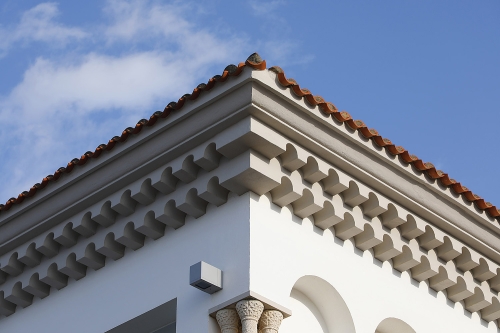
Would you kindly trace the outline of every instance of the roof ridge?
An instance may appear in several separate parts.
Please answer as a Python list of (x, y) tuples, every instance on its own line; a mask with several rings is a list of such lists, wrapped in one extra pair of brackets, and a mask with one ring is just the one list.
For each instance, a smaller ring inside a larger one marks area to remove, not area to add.
[[(500, 217), (500, 211), (493, 205), (474, 193), (442, 171), (436, 169), (432, 163), (424, 162), (416, 156), (411, 154), (401, 146), (397, 146), (388, 139), (383, 137), (374, 129), (369, 129), (362, 120), (354, 120), (347, 111), (339, 111), (333, 103), (325, 101), (321, 96), (314, 95), (307, 89), (301, 88), (294, 79), (286, 77), (282, 68), (274, 66), (268, 69), (276, 74), (279, 84), (290, 89), (296, 96), (303, 98), (312, 106), (318, 106), (323, 113), (329, 115), (336, 121), (340, 123), (345, 123), (352, 129), (360, 132), (365, 138), (370, 139), (379, 146), (386, 149), (390, 154), (399, 156), (405, 163), (412, 164), (418, 170), (427, 174), (430, 178), (439, 180), (443, 186), (448, 187), (457, 194), (462, 195), (468, 202), (474, 202), (477, 207), (495, 218)], [(184, 95), (176, 101), (171, 102), (161, 111), (154, 112), (149, 119), (142, 119), (133, 127), (126, 128), (120, 136), (115, 136), (106, 144), (99, 145), (94, 152), (88, 151), (79, 158), (72, 159), (66, 167), (62, 167), (56, 170), (54, 174), (44, 177), (41, 182), (31, 187), (29, 191), (23, 191), (17, 198), (13, 197), (4, 204), (0, 204), (0, 213), (8, 210), (14, 205), (22, 203), (25, 199), (33, 196), (40, 190), (46, 187), (49, 183), (57, 181), (63, 174), (71, 172), (75, 166), (83, 166), (89, 159), (99, 157), (103, 152), (111, 150), (117, 143), (126, 141), (129, 136), (140, 133), (143, 128), (153, 126), (160, 119), (166, 118), (174, 111), (180, 110), (187, 100), (196, 100), (202, 92), (210, 90), (218, 82), (225, 82), (229, 76), (238, 76), (246, 66), (256, 70), (266, 70), (266, 61), (262, 59), (258, 53), (252, 53), (245, 62), (237, 65), (229, 65), (223, 70), (222, 75), (216, 75), (209, 79), (207, 83), (203, 83), (194, 88), (192, 93)]]

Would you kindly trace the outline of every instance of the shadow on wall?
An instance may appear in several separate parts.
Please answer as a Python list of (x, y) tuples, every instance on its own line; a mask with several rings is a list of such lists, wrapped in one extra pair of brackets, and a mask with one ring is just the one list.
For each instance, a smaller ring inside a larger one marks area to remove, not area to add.
[[(352, 317), (346, 304), (335, 288), (330, 284), (321, 278), (314, 276), (304, 276), (296, 282), (291, 292), (289, 305), (292, 311), (292, 316), (283, 321), (280, 329), (280, 333), (355, 333), (354, 323)], [(400, 332), (406, 333), (405, 330)]]
[(378, 326), (375, 332), (376, 333), (417, 333), (410, 326), (403, 321), (399, 319), (393, 318), (387, 318), (382, 321)]

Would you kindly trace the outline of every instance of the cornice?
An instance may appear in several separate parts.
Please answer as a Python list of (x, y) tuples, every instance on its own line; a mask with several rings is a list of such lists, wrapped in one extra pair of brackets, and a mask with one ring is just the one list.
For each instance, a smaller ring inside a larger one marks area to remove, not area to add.
[[(424, 162), (416, 156), (411, 154), (401, 146), (397, 146), (388, 139), (383, 137), (374, 129), (369, 129), (363, 121), (359, 120), (354, 120), (348, 112), (338, 110), (333, 103), (327, 102), (320, 96), (314, 95), (307, 89), (301, 88), (297, 82), (293, 79), (286, 77), (284, 71), (279, 67), (275, 66), (270, 68), (268, 74), (274, 79), (270, 81), (267, 75), (260, 74), (256, 72), (253, 76), (267, 82), (270, 88), (274, 80), (277, 90), (286, 91), (288, 96), (295, 100), (301, 101), (314, 111), (315, 115), (321, 115), (325, 118), (331, 118), (336, 124), (346, 128), (352, 133), (356, 133), (366, 142), (370, 140), (375, 150), (384, 151), (388, 157), (397, 157), (402, 167), (412, 166), (406, 171), (413, 172), (417, 175), (424, 174), (433, 184), (438, 184), (441, 189), (449, 190), (454, 197), (460, 197), (467, 206), (473, 206), (478, 213), (481, 214), (486, 212), (491, 219), (500, 218), (500, 212), (496, 207), (479, 196), (473, 193), (459, 182), (450, 178), (448, 174), (436, 169), (432, 163)], [(338, 131), (340, 126), (336, 126)]]
[(207, 140), (245, 117), (245, 110), (251, 102), (250, 72), (246, 71), (235, 77), (228, 78), (224, 85), (215, 86), (207, 93), (200, 95), (196, 101), (186, 101), (181, 112), (172, 112), (168, 118), (152, 127), (145, 127), (140, 135), (130, 136), (127, 140), (99, 157), (88, 161), (84, 168), (76, 168), (70, 173), (60, 178), (35, 196), (24, 201), (22, 205), (15, 205), (0, 215), (0, 255), (14, 248), (20, 243), (27, 241), (54, 226), (62, 220), (110, 195), (128, 183), (137, 179)]
[(461, 302), (467, 311), (478, 312), (486, 322), (500, 319), (500, 303), (497, 295), (500, 290), (500, 266), (494, 261), (368, 185), (250, 116), (201, 145), (170, 161), (83, 211), (22, 246), (0, 258), (0, 267), (4, 280), (0, 286), (0, 314), (12, 315), (18, 307), (30, 306), (34, 297), (44, 298), (50, 295), (51, 288), (63, 289), (70, 279), (77, 280), (84, 278), (88, 269), (98, 270), (103, 268), (109, 259), (118, 260), (127, 253), (126, 249), (138, 250), (146, 244), (145, 239), (155, 240), (183, 226), (186, 217), (199, 218), (205, 214), (207, 205), (224, 205), (230, 193), (240, 195), (249, 192), (268, 196), (274, 205), (289, 208), (298, 218), (311, 218), (319, 229), (331, 229), (338, 239), (352, 241), (359, 250), (370, 251), (377, 260), (390, 262), (393, 268), (401, 272), (407, 271), (414, 280), (427, 283), (431, 289), (444, 293), (452, 302)]
[(500, 227), (497, 220), (478, 208), (472, 203), (466, 201), (459, 195), (430, 178), (426, 174), (415, 169), (412, 164), (405, 163), (397, 156), (392, 155), (344, 123), (340, 123), (333, 117), (324, 113), (318, 105), (313, 105), (304, 98), (298, 97), (291, 88), (283, 87), (279, 84), (277, 75), (273, 71), (261, 72), (254, 71), (252, 76), (258, 84), (253, 86), (253, 99), (254, 108), (252, 115), (276, 130), (302, 145), (327, 161), (336, 165), (343, 170), (375, 188), (407, 208), (416, 212), (441, 228), (464, 240), (475, 243), (478, 247), (483, 241), (498, 252), (499, 246)]
[[(155, 136), (149, 130), (154, 127), (153, 133), (163, 131), (165, 127), (172, 127), (181, 119), (189, 116), (194, 105), (208, 104), (219, 99), (235, 88), (234, 79), (243, 76), (239, 81), (244, 81), (251, 77), (266, 84), (276, 92), (314, 112), (309, 112), (310, 118), (331, 118), (332, 122), (327, 122), (334, 133), (344, 135), (352, 140), (357, 133), (356, 145), (365, 147), (371, 154), (383, 159), (385, 154), (386, 162), (393, 162), (413, 176), (413, 180), (419, 182), (435, 195), (453, 205), (455, 210), (459, 210), (499, 234), (498, 220), (500, 213), (496, 207), (476, 195), (441, 171), (435, 169), (431, 163), (425, 163), (400, 146), (395, 146), (391, 141), (380, 136), (376, 130), (370, 129), (360, 120), (353, 120), (346, 111), (341, 112), (331, 103), (325, 101), (322, 97), (313, 95), (308, 89), (301, 88), (295, 80), (286, 77), (283, 70), (275, 65), (266, 71), (266, 62), (255, 52), (243, 63), (227, 66), (222, 73), (211, 78), (207, 83), (200, 84), (189, 94), (183, 95), (178, 101), (169, 103), (164, 110), (155, 112), (148, 120), (142, 119), (135, 126), (125, 129), (121, 135), (114, 137), (106, 144), (99, 145), (94, 152), (87, 152), (79, 158), (73, 160), (65, 167), (61, 167), (52, 175), (45, 177), (41, 183), (22, 193), (16, 198), (9, 199), (4, 206), (0, 204), (1, 219), (0, 226), (23, 214), (69, 186), (75, 187), (75, 181), (83, 176), (96, 173), (100, 166), (119, 155), (123, 143), (137, 139), (136, 134), (148, 132), (147, 139)], [(1, 234), (5, 236), (3, 240), (0, 236), (0, 254), (4, 241), (17, 237), (20, 230), (27, 230), (37, 226), (27, 223), (17, 223), (21, 225), (4, 227)], [(48, 185), (58, 181), (57, 186), (52, 186), (51, 191), (42, 197), (38, 193)], [(373, 173), (370, 175), (390, 184), (390, 177), (385, 180), (382, 174)], [(86, 168), (82, 171), (77, 166), (93, 164), (92, 168)], [(217, 95), (207, 96), (207, 92), (215, 91)], [(22, 203), (23, 209), (11, 209)], [(432, 206), (432, 202), (425, 202), (423, 206)], [(125, 149), (130, 153), (129, 144), (125, 144)], [(327, 134), (322, 143), (326, 143), (329, 138)], [(176, 111), (183, 109), (180, 118)], [(168, 117), (167, 123), (158, 121)], [(36, 193), (39, 198), (35, 200), (31, 199)], [(398, 182), (389, 185), (397, 188)], [(417, 195), (413, 200), (420, 201)], [(59, 180), (65, 174), (64, 181)], [(108, 156), (107, 160), (100, 156)], [(366, 143), (371, 141), (371, 147)], [(406, 194), (411, 197), (411, 191)], [(69, 173), (73, 177), (66, 177)], [(251, 70), (244, 71), (245, 67)], [(441, 214), (438, 209), (435, 213)], [(45, 205), (51, 207), (56, 205)], [(11, 210), (9, 214), (4, 213)]]

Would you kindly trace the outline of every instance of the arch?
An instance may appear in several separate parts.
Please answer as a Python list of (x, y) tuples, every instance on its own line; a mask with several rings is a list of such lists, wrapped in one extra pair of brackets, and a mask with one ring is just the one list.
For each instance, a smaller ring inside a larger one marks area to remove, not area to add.
[(295, 284), (290, 294), (290, 303), (292, 311), (292, 316), (283, 321), (280, 333), (300, 333), (304, 332), (313, 333), (355, 333), (354, 323), (350, 312), (342, 297), (332, 285), (326, 281), (316, 276), (308, 275), (300, 278)]
[(396, 318), (386, 318), (378, 325), (375, 331), (375, 333), (416, 333), (414, 329), (409, 326), (408, 324), (401, 320)]

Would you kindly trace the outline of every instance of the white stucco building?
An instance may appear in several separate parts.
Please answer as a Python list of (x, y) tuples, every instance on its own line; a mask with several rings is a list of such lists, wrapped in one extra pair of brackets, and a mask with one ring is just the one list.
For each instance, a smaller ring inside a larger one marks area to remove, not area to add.
[[(0, 208), (0, 332), (142, 333), (249, 332), (279, 333), (359, 333), (498, 332), (500, 277), (499, 211), (435, 168), (393, 144), (320, 97), (302, 89), (278, 67), (269, 68), (255, 53), (243, 64), (227, 67), (224, 72), (147, 119), (73, 162)], [(210, 295), (190, 285), (190, 266), (202, 261), (222, 270), (222, 289)]]

